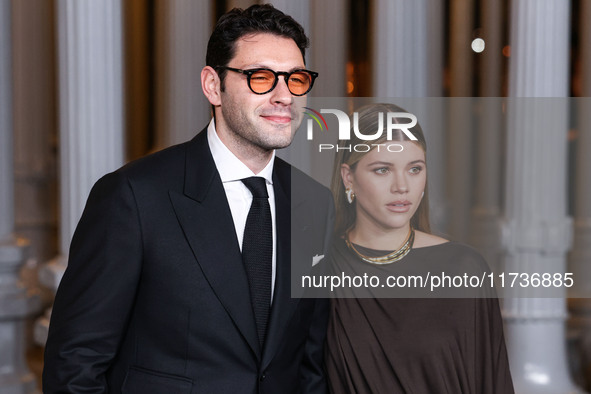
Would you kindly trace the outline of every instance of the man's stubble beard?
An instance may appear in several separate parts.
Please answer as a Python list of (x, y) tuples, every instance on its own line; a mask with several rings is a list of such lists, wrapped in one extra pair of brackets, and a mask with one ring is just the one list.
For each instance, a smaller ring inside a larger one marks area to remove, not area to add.
[(302, 121), (303, 115), (294, 111), (294, 109), (291, 110), (292, 122), (283, 126), (277, 126), (276, 129), (281, 133), (286, 133), (285, 129), (289, 129), (289, 134), (284, 136), (270, 134), (266, 131), (260, 130), (257, 127), (245, 113), (239, 110), (235, 103), (226, 101), (225, 105), (222, 106), (222, 115), (226, 124), (228, 131), (235, 143), (243, 149), (252, 150), (269, 151), (286, 148), (292, 143), (295, 133)]

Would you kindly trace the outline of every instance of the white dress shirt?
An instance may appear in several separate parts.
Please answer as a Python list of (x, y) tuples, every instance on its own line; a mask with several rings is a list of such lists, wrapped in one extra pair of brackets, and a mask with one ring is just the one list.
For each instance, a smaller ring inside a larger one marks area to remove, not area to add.
[(219, 138), (215, 129), (214, 119), (212, 119), (209, 124), (207, 130), (208, 143), (213, 159), (222, 181), (231, 212), (240, 249), (242, 251), (243, 236), (247, 218), (252, 202), (252, 194), (240, 179), (256, 176), (265, 178), (271, 212), (273, 240), (271, 298), (271, 303), (273, 298), (274, 288), (276, 273), (276, 225), (275, 202), (272, 176), (275, 154), (274, 152), (269, 162), (263, 170), (256, 174), (251, 170), (230, 151)]

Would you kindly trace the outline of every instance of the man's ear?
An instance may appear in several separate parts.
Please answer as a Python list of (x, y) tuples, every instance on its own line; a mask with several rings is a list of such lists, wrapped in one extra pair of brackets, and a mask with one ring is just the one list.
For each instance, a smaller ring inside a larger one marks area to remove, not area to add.
[(221, 105), (221, 82), (217, 73), (213, 68), (209, 66), (205, 66), (201, 72), (201, 81), (202, 89), (204, 94), (208, 100), (213, 106), (217, 106)]

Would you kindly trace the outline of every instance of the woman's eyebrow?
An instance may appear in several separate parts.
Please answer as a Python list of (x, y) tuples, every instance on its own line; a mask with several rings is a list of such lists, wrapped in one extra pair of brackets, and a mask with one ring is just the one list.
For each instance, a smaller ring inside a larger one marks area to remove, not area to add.
[[(391, 166), (394, 165), (390, 162), (379, 161), (375, 161), (375, 162), (368, 163), (368, 166), (379, 165), (387, 166)], [(421, 159), (420, 159), (409, 162), (407, 165), (411, 165), (419, 163), (425, 164), (425, 161)]]
[(374, 161), (376, 162), (369, 163), (368, 166), (379, 165), (390, 166), (393, 164), (389, 162), (378, 161)]

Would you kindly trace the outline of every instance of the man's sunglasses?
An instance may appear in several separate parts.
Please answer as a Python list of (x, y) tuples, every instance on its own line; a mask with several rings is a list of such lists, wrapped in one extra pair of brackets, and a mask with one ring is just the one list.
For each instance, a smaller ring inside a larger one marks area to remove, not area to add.
[(307, 94), (312, 88), (314, 81), (319, 74), (309, 70), (299, 69), (289, 72), (277, 72), (273, 70), (265, 68), (260, 68), (244, 70), (225, 66), (220, 66), (215, 69), (224, 69), (247, 75), (247, 82), (250, 89), (253, 93), (261, 95), (270, 92), (276, 87), (279, 75), (283, 75), (291, 94), (295, 96), (301, 96)]

